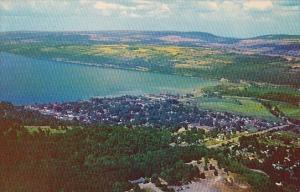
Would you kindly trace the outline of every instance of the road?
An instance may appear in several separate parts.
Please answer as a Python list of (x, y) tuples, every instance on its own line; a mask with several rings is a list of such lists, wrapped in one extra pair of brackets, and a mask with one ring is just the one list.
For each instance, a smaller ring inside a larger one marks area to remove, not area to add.
[(287, 125), (283, 125), (274, 127), (264, 130), (253, 133), (249, 133), (249, 134), (242, 135), (226, 140), (223, 141), (217, 144), (208, 146), (206, 147), (211, 148), (216, 148), (222, 146), (224, 144), (226, 144), (230, 142), (237, 142), (240, 137), (243, 136), (250, 136), (259, 134), (263, 134), (269, 132), (277, 130), (280, 130), (285, 128), (291, 125), (292, 124), (285, 124)]

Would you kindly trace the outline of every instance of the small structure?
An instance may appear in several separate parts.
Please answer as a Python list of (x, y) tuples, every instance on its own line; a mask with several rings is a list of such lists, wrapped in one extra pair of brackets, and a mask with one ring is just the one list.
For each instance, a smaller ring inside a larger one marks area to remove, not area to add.
[(144, 179), (146, 178), (140, 177), (139, 179), (134, 180), (130, 180), (128, 181), (132, 184), (144, 184), (146, 180)]

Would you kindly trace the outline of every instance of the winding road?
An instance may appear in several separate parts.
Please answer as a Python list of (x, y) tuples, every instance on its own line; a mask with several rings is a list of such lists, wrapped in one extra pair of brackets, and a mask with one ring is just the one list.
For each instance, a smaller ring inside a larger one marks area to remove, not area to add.
[(224, 144), (226, 144), (230, 142), (237, 142), (240, 137), (243, 136), (250, 136), (259, 134), (263, 134), (269, 132), (283, 129), (291, 125), (292, 125), (289, 121), (288, 124), (274, 127), (260, 131), (254, 133), (250, 133), (248, 134), (242, 135), (226, 140), (223, 141), (217, 144), (208, 146), (206, 147), (211, 148), (216, 148), (222, 146)]

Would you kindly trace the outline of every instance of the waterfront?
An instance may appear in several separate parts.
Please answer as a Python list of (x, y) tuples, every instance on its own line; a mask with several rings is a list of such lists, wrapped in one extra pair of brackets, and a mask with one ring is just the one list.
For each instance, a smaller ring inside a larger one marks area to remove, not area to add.
[(138, 95), (151, 94), (170, 93), (174, 94), (179, 93), (186, 93), (192, 91), (193, 89), (215, 84), (215, 82), (198, 78), (186, 77), (174, 75), (124, 70), (72, 64), (51, 61), (41, 60), (5, 53), (0, 53), (0, 65), (1, 69), (0, 74), (0, 100), (11, 102), (15, 104), (29, 104), (38, 103), (59, 102), (72, 101), (84, 99), (88, 99), (92, 97), (112, 97), (124, 95)]

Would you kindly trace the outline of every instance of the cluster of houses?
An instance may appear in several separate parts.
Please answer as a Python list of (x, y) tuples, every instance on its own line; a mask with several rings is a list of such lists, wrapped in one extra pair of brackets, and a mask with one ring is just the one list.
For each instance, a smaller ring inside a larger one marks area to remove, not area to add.
[[(239, 160), (245, 162), (252, 168), (256, 170), (262, 170), (265, 175), (267, 173), (273, 179), (278, 187), (291, 184), (297, 186), (300, 190), (300, 157), (299, 138), (294, 138), (292, 142), (288, 141), (293, 137), (290, 136), (274, 137), (274, 135), (257, 135), (256, 138), (248, 138), (246, 143), (242, 146), (239, 144), (228, 144), (231, 146), (224, 146), (228, 151), (228, 156)], [(253, 145), (253, 141), (257, 141), (257, 144)], [(277, 135), (281, 135), (278, 132)]]
[(226, 132), (228, 131), (237, 130), (239, 131), (254, 128), (257, 130), (263, 130), (278, 125), (278, 123), (265, 120), (231, 114), (226, 112), (218, 112), (200, 109), (196, 106), (187, 105), (182, 101), (180, 96), (174, 95), (163, 94), (159, 95), (133, 96), (125, 96), (110, 98), (93, 98), (89, 100), (63, 103), (41, 104), (32, 105), (25, 107), (28, 109), (38, 111), (45, 115), (49, 115), (62, 120), (72, 120), (84, 123), (97, 123), (115, 125), (124, 125), (148, 127), (163, 128), (186, 128), (206, 126), (213, 127)]

